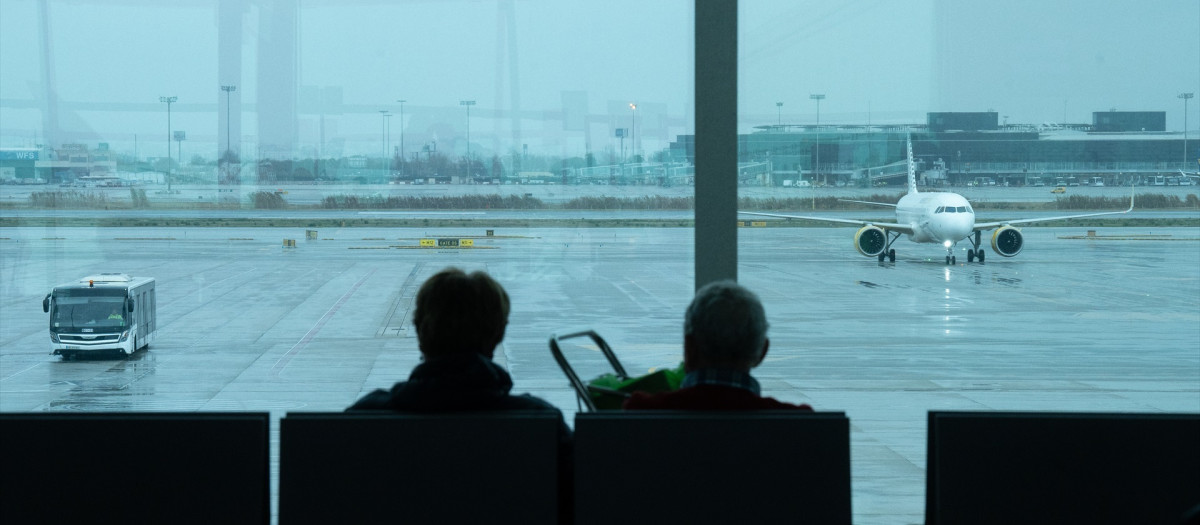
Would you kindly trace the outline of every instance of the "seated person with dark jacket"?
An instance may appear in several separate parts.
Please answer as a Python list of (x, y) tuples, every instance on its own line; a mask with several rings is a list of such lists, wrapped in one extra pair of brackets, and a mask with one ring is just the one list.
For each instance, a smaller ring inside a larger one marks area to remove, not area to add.
[[(360, 399), (347, 410), (381, 409), (408, 412), (450, 412), (506, 410), (541, 410), (559, 412), (552, 404), (530, 395), (511, 395), (512, 379), (506, 371), (492, 361), (494, 350), (504, 337), (510, 306), (508, 295), (501, 285), (484, 272), (478, 271), (468, 274), (457, 268), (446, 268), (428, 279), (417, 293), (413, 318), (423, 362), (414, 368), (407, 381), (398, 382), (389, 390), (375, 390)], [(564, 422), (563, 428), (569, 434)]]
[(416, 297), (413, 316), (422, 362), (414, 368), (407, 381), (398, 382), (389, 390), (378, 389), (359, 399), (346, 411), (381, 410), (428, 413), (509, 410), (551, 411), (559, 415), (559, 523), (569, 523), (572, 518), (572, 433), (557, 408), (545, 401), (527, 394), (511, 395), (512, 379), (506, 371), (492, 361), (494, 351), (504, 337), (510, 306), (509, 298), (503, 287), (486, 273), (478, 271), (467, 274), (458, 268), (446, 268), (424, 282)]
[(686, 310), (684, 324), (684, 368), (686, 373), (679, 390), (655, 394), (636, 392), (622, 405), (626, 409), (710, 410), (783, 409), (813, 410), (808, 404), (796, 405), (761, 396), (759, 384), (748, 372), (763, 361), (768, 351), (767, 323), (763, 306), (755, 294), (732, 281), (721, 281), (702, 286)]

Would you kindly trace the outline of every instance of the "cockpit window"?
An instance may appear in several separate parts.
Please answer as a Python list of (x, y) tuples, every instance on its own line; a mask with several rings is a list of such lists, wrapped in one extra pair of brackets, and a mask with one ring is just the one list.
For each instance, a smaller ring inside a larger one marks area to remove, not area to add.
[(936, 213), (943, 213), (945, 207), (938, 207), (935, 212)]
[(947, 213), (955, 213), (956, 211), (956, 207), (946, 207), (945, 209)]

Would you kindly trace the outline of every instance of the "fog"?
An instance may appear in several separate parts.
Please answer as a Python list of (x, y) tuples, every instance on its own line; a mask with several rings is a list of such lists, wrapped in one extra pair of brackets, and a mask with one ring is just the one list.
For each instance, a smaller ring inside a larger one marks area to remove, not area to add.
[[(470, 141), (477, 156), (518, 152), (571, 155), (629, 147), (650, 154), (693, 129), (693, 4), (682, 0), (366, 2), (299, 1), (151, 2), (145, 1), (5, 0), (0, 9), (0, 148), (106, 142), (119, 150), (162, 148), (167, 109), (158, 97), (173, 96), (172, 129), (187, 132), (186, 153), (215, 157), (226, 128), (225, 111), (231, 112), (230, 132), (248, 155), (275, 142), (292, 155), (378, 155), (384, 141), (397, 150), (403, 134), (407, 156), (425, 147), (463, 155), (467, 147), (467, 108), (460, 103), (470, 99)], [(760, 0), (740, 3), (740, 131), (771, 123), (812, 124), (819, 109), (809, 95), (821, 93), (820, 121), (831, 124), (921, 124), (929, 111), (996, 111), (1006, 123), (1089, 123), (1095, 110), (1166, 111), (1168, 131), (1184, 130), (1182, 93), (1200, 91), (1200, 3), (1190, 0), (1151, 2), (913, 1), (862, 0), (843, 2)], [(1191, 104), (1189, 128), (1200, 128), (1200, 104)], [(617, 128), (632, 128), (628, 146), (614, 134)], [(227, 101), (219, 85), (237, 85)]]

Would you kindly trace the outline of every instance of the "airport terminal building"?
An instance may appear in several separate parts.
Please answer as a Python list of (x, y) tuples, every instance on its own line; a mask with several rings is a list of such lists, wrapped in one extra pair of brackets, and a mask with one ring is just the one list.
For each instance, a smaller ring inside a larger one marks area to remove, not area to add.
[[(1178, 183), (1178, 169), (1195, 170), (1200, 151), (1200, 136), (1187, 143), (1185, 133), (1165, 131), (1165, 112), (1094, 111), (1092, 124), (1038, 125), (1000, 123), (998, 112), (928, 113), (925, 125), (765, 125), (739, 137), (739, 162), (742, 167), (742, 183), (780, 186), (814, 182), (829, 185), (901, 184), (906, 171), (906, 137), (911, 136), (922, 184), (961, 186), (976, 184), (1022, 185), (1079, 183), (1086, 184)], [(673, 158), (695, 160), (694, 136), (680, 136), (671, 146)]]

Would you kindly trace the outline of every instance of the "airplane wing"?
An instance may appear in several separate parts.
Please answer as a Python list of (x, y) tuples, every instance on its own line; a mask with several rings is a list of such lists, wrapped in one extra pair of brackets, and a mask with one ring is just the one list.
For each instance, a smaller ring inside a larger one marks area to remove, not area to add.
[(1022, 219), (981, 223), (976, 223), (974, 227), (974, 231), (987, 230), (1007, 225), (1055, 221), (1076, 218), (1100, 216), (1107, 215), (1124, 214), (1133, 211), (1134, 207), (1134, 194), (1131, 187), (1131, 194), (1130, 205), (1128, 209), (1121, 211), (1102, 212), (1094, 213), (1040, 218)]
[(805, 216), (738, 211), (739, 214), (746, 215), (792, 219), (797, 219), (864, 226), (871, 225), (887, 231), (894, 231), (909, 234), (913, 234), (913, 229), (911, 225), (906, 225), (895, 223), (880, 222), (851, 219), (840, 219), (827, 217), (813, 216)]
[(897, 206), (896, 204), (884, 203), (869, 201), (864, 201), (843, 199), (839, 199), (840, 202), (845, 202), (865, 204), (872, 205), (890, 207), (894, 208)]

